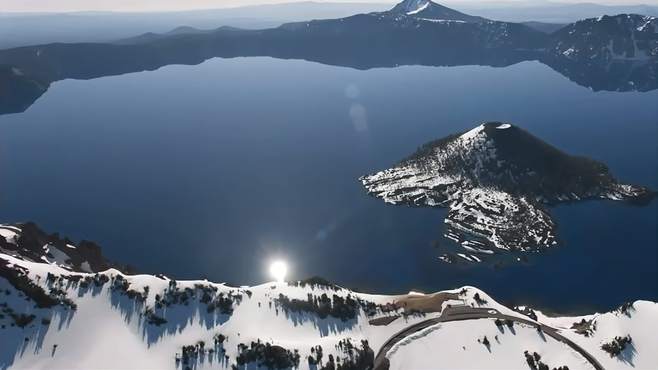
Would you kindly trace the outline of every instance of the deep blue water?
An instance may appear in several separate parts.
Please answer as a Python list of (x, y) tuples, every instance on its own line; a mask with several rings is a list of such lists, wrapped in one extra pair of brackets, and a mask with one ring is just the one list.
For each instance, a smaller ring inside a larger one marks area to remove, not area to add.
[(356, 178), (370, 172), (391, 166), (427, 141), (470, 128), (486, 120), (510, 121), (570, 153), (588, 156), (607, 163), (619, 180), (658, 188), (658, 91), (646, 93), (591, 92), (539, 63), (526, 62), (505, 68), (477, 67), (407, 67), (361, 71), (300, 61), (287, 61), (264, 58), (213, 59), (198, 66), (171, 66), (155, 71), (84, 81), (59, 81), (25, 113), (0, 117), (0, 222), (35, 221), (47, 230), (74, 238), (96, 240), (113, 260), (132, 263), (144, 272), (160, 272), (179, 278), (201, 277), (243, 285), (267, 281), (267, 262), (274, 258), (285, 258), (292, 266), (292, 279), (320, 275), (344, 285), (376, 292), (404, 292), (412, 288), (434, 290), (467, 284), (479, 286), (503, 301), (527, 302), (560, 310), (609, 308), (629, 299), (658, 299), (658, 201), (642, 208), (606, 201), (564, 205), (551, 209), (559, 225), (560, 246), (526, 264), (499, 269), (454, 267), (440, 262), (432, 242), (441, 238), (443, 210), (391, 206), (366, 195)]

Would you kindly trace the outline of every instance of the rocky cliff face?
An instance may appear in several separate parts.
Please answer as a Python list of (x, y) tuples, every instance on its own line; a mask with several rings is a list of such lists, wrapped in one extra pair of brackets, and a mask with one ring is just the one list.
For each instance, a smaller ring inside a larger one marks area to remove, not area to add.
[(11, 225), (0, 224), (0, 253), (4, 253), (27, 261), (52, 264), (70, 271), (93, 273), (113, 268), (125, 272), (135, 272), (132, 267), (120, 265), (110, 261), (103, 255), (100, 247), (94, 242), (83, 240), (75, 245), (70, 239), (60, 237), (58, 233), (48, 234), (42, 230), (34, 223), (29, 222)]

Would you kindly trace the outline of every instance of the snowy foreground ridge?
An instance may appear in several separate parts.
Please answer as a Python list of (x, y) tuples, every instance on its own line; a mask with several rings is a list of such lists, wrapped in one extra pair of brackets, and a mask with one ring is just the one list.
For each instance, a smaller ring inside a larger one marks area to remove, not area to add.
[(557, 244), (556, 226), (544, 206), (588, 199), (620, 200), (638, 204), (647, 204), (656, 193), (644, 187), (622, 184), (615, 179), (604, 164), (587, 158), (572, 156), (562, 152), (510, 123), (490, 122), (478, 126), (467, 132), (450, 136), (425, 144), (414, 154), (393, 167), (361, 178), (362, 183), (368, 193), (389, 203), (448, 208), (445, 236), (460, 245), (463, 253), (445, 254), (440, 257), (447, 262), (463, 261), (480, 262), (489, 255), (503, 251), (537, 251)]
[(318, 278), (292, 283), (270, 283), (249, 287), (232, 287), (203, 280), (176, 281), (161, 275), (127, 275), (116, 269), (88, 273), (90, 262), (79, 268), (61, 258), (63, 248), (74, 250), (80, 246), (59, 243), (57, 236), (49, 236), (41, 248), (54, 257), (36, 260), (25, 254), (27, 244), (45, 240), (33, 229), (24, 237), (23, 225), (0, 225), (0, 369), (202, 369), (221, 368), (387, 369), (655, 369), (658, 362), (658, 338), (655, 334), (655, 325), (658, 320), (658, 304), (646, 301), (627, 303), (615, 311), (579, 317), (548, 317), (527, 307), (506, 308), (478, 288), (466, 287), (431, 294), (411, 293), (407, 295), (389, 296), (359, 293), (342, 288)]

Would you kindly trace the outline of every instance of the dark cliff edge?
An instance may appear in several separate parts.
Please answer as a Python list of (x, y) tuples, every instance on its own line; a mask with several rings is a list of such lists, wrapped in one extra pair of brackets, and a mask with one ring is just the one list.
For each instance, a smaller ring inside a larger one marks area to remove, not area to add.
[(58, 233), (48, 234), (32, 222), (9, 225), (0, 225), (0, 252), (31, 262), (55, 264), (70, 271), (93, 273), (107, 270), (113, 268), (128, 274), (136, 273), (135, 268), (129, 265), (124, 265), (111, 261), (104, 256), (100, 246), (93, 242), (85, 240), (75, 243), (65, 237), (61, 237)]

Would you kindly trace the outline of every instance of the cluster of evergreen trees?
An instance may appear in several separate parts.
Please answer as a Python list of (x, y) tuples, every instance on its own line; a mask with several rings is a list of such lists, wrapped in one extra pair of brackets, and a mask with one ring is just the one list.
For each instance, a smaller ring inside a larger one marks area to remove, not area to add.
[(21, 313), (22, 314), (12, 314), (10, 315), (14, 321), (15, 325), (21, 328), (24, 328), (32, 322), (37, 317), (33, 314), (29, 314), (29, 315)]
[(497, 327), (501, 327), (504, 325), (506, 325), (509, 329), (513, 328), (514, 323), (511, 319), (507, 319), (503, 320), (497, 318), (494, 322)]
[(162, 295), (156, 293), (155, 300), (155, 308), (160, 309), (166, 306), (167, 307), (174, 305), (189, 305), (190, 299), (194, 297), (194, 290), (190, 288), (180, 289), (177, 285), (177, 280), (170, 280), (169, 285)]
[(343, 321), (347, 321), (356, 318), (360, 309), (364, 311), (369, 316), (373, 316), (380, 312), (387, 312), (397, 309), (392, 305), (381, 305), (355, 297), (350, 294), (344, 297), (334, 294), (330, 297), (325, 293), (318, 296), (308, 292), (306, 300), (295, 299), (291, 299), (281, 293), (275, 301), (277, 305), (287, 311), (300, 313), (301, 312), (314, 313), (323, 319), (329, 316), (341, 319)]
[(223, 345), (223, 344), (227, 338), (226, 336), (220, 333), (218, 333), (213, 336), (213, 340), (216, 347)]
[(64, 290), (59, 287), (51, 287), (49, 293), (50, 297), (55, 299), (61, 305), (69, 308), (74, 311), (77, 310), (77, 305), (74, 301), (69, 298)]
[(215, 299), (208, 303), (207, 308), (207, 312), (213, 312), (217, 310), (222, 314), (227, 315), (231, 315), (233, 312), (233, 305), (236, 300), (240, 301), (242, 296), (241, 295), (235, 296), (231, 295), (231, 292), (227, 295), (220, 293)]
[(199, 355), (205, 352), (205, 341), (199, 341), (193, 345), (187, 345), (182, 347), (182, 351), (181, 360), (184, 365), (189, 365), (192, 360), (196, 360)]
[(160, 316), (157, 315), (151, 307), (147, 307), (144, 312), (144, 317), (147, 324), (159, 326), (167, 323), (168, 321), (164, 318)]
[(337, 291), (341, 288), (336, 285), (323, 278), (317, 276), (306, 279), (288, 283), (289, 286), (301, 287), (303, 288), (307, 286), (311, 287), (312, 289), (319, 288), (324, 288), (329, 289), (333, 291)]
[(525, 307), (521, 308), (517, 306), (516, 305), (513, 309), (513, 310), (522, 314), (536, 321), (537, 321), (538, 318), (534, 310), (530, 309), (529, 307)]
[[(10, 267), (9, 263), (0, 263), (0, 277), (6, 279), (10, 285), (30, 299), (35, 302), (35, 308), (50, 308), (59, 305), (66, 307), (73, 310), (77, 310), (77, 306), (72, 300), (68, 298), (66, 294), (61, 288), (64, 284), (60, 281), (56, 287), (50, 287), (48, 292), (38, 285), (33, 282), (28, 276), (26, 270), (16, 266)], [(54, 277), (56, 275), (48, 274)]]
[(263, 343), (259, 340), (253, 341), (248, 345), (241, 343), (238, 346), (238, 354), (236, 360), (238, 366), (243, 366), (250, 363), (254, 363), (259, 367), (264, 367), (270, 369), (283, 369), (296, 368), (299, 366), (300, 356), (297, 350), (291, 351), (279, 346), (268, 343)]
[(475, 293), (474, 298), (475, 302), (479, 305), (483, 305), (487, 303), (487, 300), (480, 297), (479, 293)]
[(611, 341), (602, 345), (601, 348), (608, 353), (613, 357), (617, 356), (623, 351), (624, 351), (627, 346), (632, 343), (632, 339), (630, 335), (627, 335), (623, 337), (617, 336)]
[(83, 289), (87, 289), (93, 284), (97, 288), (101, 287), (110, 280), (108, 276), (103, 274), (97, 273), (93, 275), (88, 275), (83, 278), (79, 281), (79, 288)]
[(626, 315), (630, 317), (631, 316), (631, 312), (634, 311), (634, 303), (632, 302), (627, 302), (623, 304), (618, 308), (618, 310), (619, 312)]
[(320, 297), (309, 293), (307, 296), (307, 300), (291, 299), (281, 293), (275, 302), (286, 311), (299, 312), (307, 312), (316, 314), (323, 319), (329, 316), (341, 319), (343, 321), (354, 319), (357, 315), (360, 308), (359, 302), (348, 295), (344, 298), (335, 294), (330, 299), (325, 292)]
[(374, 361), (374, 353), (370, 348), (367, 340), (362, 340), (360, 348), (354, 345), (349, 338), (341, 340), (336, 346), (336, 349), (343, 353), (343, 357), (339, 356), (334, 357), (331, 353), (327, 357), (327, 361), (323, 363), (323, 349), (319, 345), (311, 348), (311, 354), (308, 358), (308, 362), (311, 367), (314, 366), (321, 370), (362, 370), (371, 369)]
[[(62, 289), (66, 283), (67, 288), (73, 286), (78, 288), (78, 293), (81, 295), (87, 292), (88, 288), (93, 287), (99, 288), (105, 285), (110, 279), (107, 275), (98, 273), (91, 275), (56, 275), (48, 272), (46, 276), (46, 281), (49, 288), (50, 288), (51, 294), (56, 293), (63, 293)], [(127, 285), (122, 283), (116, 286), (122, 289), (122, 290), (127, 289)], [(39, 281), (39, 276), (37, 276), (37, 281)]]
[(580, 322), (574, 322), (571, 327), (571, 329), (574, 329), (577, 334), (584, 335), (585, 337), (589, 337), (596, 329), (596, 325), (594, 321), (592, 320), (587, 320), (583, 318)]
[(33, 300), (38, 308), (49, 308), (56, 305), (60, 302), (55, 298), (46, 293), (44, 289), (37, 285), (27, 276), (26, 272), (20, 270), (16, 268), (11, 268), (8, 261), (5, 265), (5, 263), (0, 262), (0, 277), (5, 279), (17, 290), (23, 293), (27, 297)]
[(182, 363), (184, 370), (196, 368), (200, 360), (203, 361), (206, 357), (211, 360), (215, 358), (219, 360), (228, 362), (229, 358), (226, 354), (223, 344), (226, 338), (223, 334), (218, 333), (213, 337), (214, 347), (205, 345), (207, 344), (202, 340), (197, 341), (195, 344), (190, 345), (186, 345), (181, 348), (181, 353), (176, 354), (175, 359), (177, 367)]
[(323, 351), (322, 346), (318, 345), (316, 346), (311, 348), (311, 353), (308, 357), (307, 360), (309, 365), (313, 366), (314, 365), (319, 365), (322, 363), (323, 357)]
[(141, 292), (130, 288), (130, 283), (121, 275), (116, 275), (113, 279), (110, 289), (123, 295), (125, 295), (129, 298), (140, 303), (144, 303), (145, 302), (149, 292), (149, 287), (145, 286)]
[[(230, 292), (228, 294), (222, 293), (216, 294), (218, 288), (211, 285), (195, 284), (194, 289), (187, 287), (183, 289), (179, 288), (176, 280), (170, 280), (168, 288), (161, 294), (156, 294), (154, 298), (155, 302), (154, 307), (147, 307), (143, 313), (146, 323), (159, 326), (168, 323), (166, 319), (158, 315), (157, 312), (162, 309), (174, 305), (189, 305), (193, 299), (199, 298), (200, 302), (206, 304), (207, 312), (210, 313), (217, 311), (222, 314), (231, 315), (234, 309), (234, 304), (239, 304), (242, 299), (242, 294)], [(145, 302), (149, 294), (149, 287), (145, 286), (141, 292), (130, 288), (129, 282), (121, 275), (113, 277), (111, 289), (124, 295), (140, 303)], [(103, 280), (94, 278), (91, 281), (95, 283)], [(248, 290), (247, 294), (252, 294)]]
[(112, 284), (110, 288), (115, 291), (124, 292), (124, 293), (128, 291), (130, 283), (121, 275), (115, 275), (112, 280)]
[(337, 349), (343, 353), (342, 359), (339, 355), (334, 359), (333, 355), (328, 355), (328, 361), (321, 368), (321, 370), (362, 370), (371, 369), (374, 364), (374, 351), (370, 348), (367, 340), (362, 340), (359, 347), (353, 344), (349, 337), (340, 341), (336, 346)]
[[(552, 369), (545, 363), (541, 361), (541, 356), (536, 352), (530, 353), (526, 350), (524, 353), (525, 358), (528, 365), (532, 370), (550, 370)], [(555, 367), (552, 370), (570, 370), (568, 366), (564, 365), (565, 366)]]
[[(217, 310), (222, 314), (231, 315), (233, 312), (233, 306), (240, 303), (243, 297), (241, 293), (235, 293), (231, 291), (227, 294), (223, 293), (216, 294), (218, 288), (211, 285), (195, 284), (194, 289), (187, 287), (181, 290), (177, 285), (176, 280), (170, 280), (169, 286), (162, 295), (155, 295), (155, 306), (157, 310), (161, 308), (179, 304), (185, 305), (189, 305), (190, 301), (200, 295), (199, 302), (206, 304), (207, 313), (211, 313)], [(247, 291), (247, 295), (251, 295), (251, 291)]]
[(107, 275), (96, 273), (92, 275), (56, 275), (49, 272), (46, 277), (47, 284), (50, 289), (50, 294), (55, 297), (62, 304), (75, 310), (77, 307), (75, 303), (65, 295), (67, 294), (62, 289), (66, 283), (67, 288), (73, 286), (78, 288), (78, 294), (80, 295), (85, 294), (90, 287), (93, 286), (97, 288), (104, 286), (110, 279)]

